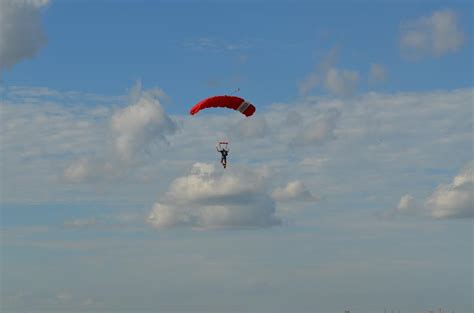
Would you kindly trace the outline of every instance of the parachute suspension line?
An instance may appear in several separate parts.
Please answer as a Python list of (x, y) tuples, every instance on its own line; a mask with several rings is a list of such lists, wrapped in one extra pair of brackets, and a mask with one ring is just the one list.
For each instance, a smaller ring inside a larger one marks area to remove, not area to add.
[(237, 89), (233, 91), (230, 95), (233, 95), (240, 91), (240, 88), (237, 88)]
[(226, 151), (230, 150), (228, 148), (229, 143), (225, 141), (219, 141), (217, 145), (219, 150), (228, 150)]

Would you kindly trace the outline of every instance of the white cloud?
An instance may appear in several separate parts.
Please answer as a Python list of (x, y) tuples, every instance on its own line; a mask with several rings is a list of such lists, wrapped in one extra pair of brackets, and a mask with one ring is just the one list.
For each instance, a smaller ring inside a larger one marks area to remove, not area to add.
[(408, 194), (403, 196), (402, 196), (398, 203), (397, 210), (402, 211), (408, 210), (413, 208), (415, 204), (414, 202), (414, 198), (412, 195)]
[(369, 84), (376, 84), (385, 82), (387, 78), (387, 74), (386, 70), (384, 66), (380, 64), (372, 63), (370, 67), (368, 80)]
[(66, 181), (75, 182), (80, 182), (91, 177), (91, 176), (95, 175), (96, 172), (92, 169), (92, 167), (87, 159), (80, 159), (82, 160), (78, 160), (67, 167), (64, 172), (64, 177)]
[(265, 190), (265, 183), (258, 171), (243, 168), (222, 170), (217, 170), (213, 164), (195, 163), (189, 175), (175, 179), (172, 183), (169, 190), (162, 199), (155, 203), (148, 217), (148, 221), (153, 227), (162, 228), (180, 226), (189, 226), (203, 228), (230, 228), (267, 227), (279, 224), (280, 220), (275, 215), (275, 204)]
[(331, 68), (325, 73), (324, 85), (329, 92), (335, 95), (342, 96), (346, 96), (351, 94), (355, 91), (359, 79), (359, 75), (357, 71), (347, 70), (343, 69)]
[(44, 34), (41, 19), (41, 9), (48, 4), (49, 0), (4, 0), (0, 2), (0, 75), (3, 70), (10, 68), (15, 64), (24, 59), (33, 57), (46, 42), (46, 38)]
[(446, 54), (458, 51), (464, 43), (465, 37), (464, 33), (460, 27), (457, 15), (454, 11), (448, 9), (433, 12), (430, 16), (422, 17), (418, 19), (404, 22), (401, 25), (400, 45), (402, 50), (403, 55), (409, 58), (417, 58), (427, 56), (432, 56), (439, 57)]
[(340, 96), (349, 96), (355, 92), (359, 79), (359, 74), (357, 71), (345, 69), (341, 69), (334, 66), (337, 56), (337, 49), (332, 49), (319, 65), (318, 64), (312, 72), (308, 74), (306, 78), (299, 83), (299, 91), (300, 95), (307, 95), (310, 91), (316, 87), (321, 86), (327, 91), (333, 95)]
[(320, 63), (316, 65), (315, 69), (307, 75), (307, 77), (298, 84), (299, 90), (300, 95), (304, 95), (308, 94), (311, 90), (321, 84), (322, 78), (333, 65), (336, 61), (337, 57), (337, 49), (333, 48), (329, 52), (323, 59)]
[(417, 204), (414, 197), (408, 194), (401, 198), (396, 209), (392, 215), (400, 214), (401, 215), (423, 215), (432, 217), (437, 219), (456, 218), (470, 218), (474, 217), (474, 177), (473, 179), (474, 162), (470, 162), (456, 175), (450, 184), (440, 184), (431, 195), (425, 199), (423, 205)]
[(474, 181), (473, 176), (474, 166), (474, 162), (471, 162), (462, 169), (460, 173), (456, 176), (450, 184), (444, 184), (439, 186), (427, 199), (425, 203), (426, 208), (434, 218), (470, 218), (474, 217)]
[(335, 139), (335, 130), (337, 122), (341, 115), (340, 110), (333, 108), (322, 112), (322, 113), (315, 118), (310, 120), (306, 123), (299, 125), (298, 131), (295, 137), (291, 139), (290, 146), (299, 146), (320, 144), (326, 141)]
[[(259, 168), (265, 166), (272, 177), (263, 183), (270, 193), (276, 188), (286, 186), (290, 177), (304, 182), (308, 190), (317, 191), (318, 196), (332, 202), (361, 204), (369, 197), (380, 207), (396, 206), (399, 197), (407, 192), (415, 196), (430, 194), (433, 181), (449, 182), (451, 178), (445, 173), (454, 166), (460, 166), (472, 157), (472, 89), (419, 93), (367, 93), (355, 98), (309, 97), (290, 103), (279, 103), (257, 112), (266, 122), (265, 137), (251, 137), (230, 141), (229, 171), (248, 166)], [(114, 97), (109, 100), (69, 93), (67, 102), (75, 106), (63, 106), (64, 95), (48, 90), (15, 91), (11, 94), (7, 86), (0, 104), (4, 122), (0, 124), (1, 145), (2, 201), (9, 203), (75, 203), (83, 201), (107, 204), (127, 203), (134, 208), (149, 207), (156, 199), (155, 194), (165, 195), (172, 181), (196, 162), (214, 163), (221, 171), (219, 154), (215, 150), (216, 141), (230, 136), (234, 130), (228, 128), (245, 118), (238, 114), (228, 114), (193, 116), (171, 116), (180, 124), (180, 131), (167, 138), (169, 144), (152, 154), (137, 153), (134, 163), (119, 162), (109, 122), (115, 107), (126, 107), (126, 97)], [(302, 202), (297, 205), (305, 212), (310, 203)], [(106, 170), (105, 163), (113, 166), (111, 171)], [(171, 205), (160, 198), (161, 205)], [(78, 183), (65, 185), (65, 181)]]
[[(109, 134), (104, 134), (104, 141), (94, 154), (83, 156), (73, 161), (65, 168), (62, 176), (66, 182), (73, 183), (95, 182), (118, 177), (127, 171), (130, 161), (139, 159), (139, 156), (151, 151), (154, 146), (161, 142), (167, 142), (167, 135), (173, 134), (177, 128), (177, 124), (167, 115), (158, 99), (167, 99), (167, 95), (159, 88), (155, 88), (144, 91), (141, 90), (141, 82), (137, 82), (131, 89), (128, 97), (131, 104), (114, 112), (109, 121)], [(92, 110), (89, 114), (98, 115), (107, 118), (110, 110), (99, 107)], [(93, 126), (90, 122), (82, 121), (85, 127)]]
[(237, 140), (241, 139), (250, 138), (262, 138), (267, 134), (268, 130), (268, 125), (264, 116), (256, 116), (252, 118), (246, 118), (242, 119), (238, 122), (231, 126), (228, 132), (230, 133), (230, 137)]
[(99, 180), (105, 177), (112, 177), (118, 174), (112, 163), (106, 161), (90, 159), (86, 158), (82, 158), (74, 161), (65, 168), (63, 175), (66, 182), (73, 183), (77, 183), (94, 181)]
[(288, 112), (284, 121), (284, 125), (287, 126), (295, 126), (300, 125), (303, 121), (303, 116), (299, 113), (298, 112), (293, 110)]
[(136, 154), (148, 151), (153, 144), (162, 141), (166, 142), (166, 136), (172, 134), (176, 131), (177, 127), (176, 123), (166, 114), (159, 100), (154, 97), (154, 93), (144, 91), (138, 98), (136, 102), (114, 113), (111, 120), (111, 128), (115, 135), (115, 148), (120, 158), (125, 161), (129, 161), (133, 159)]
[(399, 199), (398, 204), (395, 208), (390, 209), (382, 211), (376, 213), (376, 217), (377, 216), (383, 219), (392, 219), (398, 216), (417, 216), (422, 215), (422, 211), (415, 199), (411, 194), (405, 194)]
[(303, 182), (299, 180), (295, 180), (288, 183), (285, 187), (281, 187), (277, 188), (273, 191), (272, 196), (276, 201), (314, 201), (318, 200), (307, 188)]

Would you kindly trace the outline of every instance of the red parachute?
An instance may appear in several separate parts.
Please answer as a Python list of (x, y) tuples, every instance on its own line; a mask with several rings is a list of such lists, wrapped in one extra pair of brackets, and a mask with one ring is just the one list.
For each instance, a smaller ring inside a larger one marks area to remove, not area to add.
[(196, 114), (201, 110), (209, 108), (219, 108), (217, 107), (233, 109), (240, 112), (248, 117), (254, 114), (256, 108), (249, 102), (239, 97), (233, 96), (229, 96), (225, 95), (223, 96), (216, 96), (205, 99), (201, 101), (191, 108), (190, 113), (192, 115)]

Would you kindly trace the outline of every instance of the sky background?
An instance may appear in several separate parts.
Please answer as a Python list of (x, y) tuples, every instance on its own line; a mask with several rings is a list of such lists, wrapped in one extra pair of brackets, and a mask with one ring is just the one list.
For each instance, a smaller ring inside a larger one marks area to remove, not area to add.
[[(332, 2), (246, 1), (93, 1), (0, 0), (0, 175), (1, 234), (0, 310), (4, 312), (321, 312), (421, 312), (442, 308), (450, 312), (473, 312), (473, 237), (473, 3), (468, 1), (336, 1)], [(258, 111), (250, 118), (229, 110), (207, 110), (190, 117), (189, 108), (206, 97), (231, 93), (239, 87), (238, 95), (253, 103)], [(230, 141), (229, 168), (222, 169), (214, 144), (222, 140)]]

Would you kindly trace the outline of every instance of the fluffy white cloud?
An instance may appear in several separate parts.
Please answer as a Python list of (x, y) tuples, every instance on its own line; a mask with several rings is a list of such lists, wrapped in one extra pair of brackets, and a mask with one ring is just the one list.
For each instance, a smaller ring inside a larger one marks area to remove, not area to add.
[(385, 82), (387, 78), (387, 74), (386, 70), (384, 66), (380, 64), (372, 63), (370, 67), (368, 80), (369, 84), (374, 84), (381, 83)]
[[(166, 142), (166, 136), (174, 133), (178, 126), (165, 112), (158, 98), (167, 99), (166, 94), (159, 88), (142, 91), (140, 81), (130, 91), (129, 97), (130, 105), (115, 111), (111, 117), (109, 123), (111, 135), (106, 135), (100, 149), (92, 155), (83, 156), (73, 161), (64, 169), (63, 177), (66, 182), (73, 183), (93, 182), (118, 177), (128, 169), (128, 162), (137, 159), (139, 155), (149, 151), (152, 147), (160, 142)], [(113, 137), (112, 144), (108, 141)], [(96, 114), (95, 110), (91, 114)], [(108, 109), (105, 114), (109, 113)]]
[(428, 211), (434, 218), (470, 218), (474, 217), (474, 181), (473, 176), (474, 166), (474, 162), (471, 162), (462, 169), (460, 173), (456, 176), (450, 184), (444, 184), (439, 186), (427, 199), (425, 205)]
[[(364, 203), (369, 196), (379, 208), (394, 205), (393, 199), (408, 192), (415, 196), (432, 192), (426, 189), (436, 181), (449, 181), (446, 172), (453, 166), (460, 166), (472, 156), (472, 88), (440, 92), (384, 94), (380, 93), (368, 93), (355, 98), (309, 97), (290, 103), (281, 103), (259, 110), (258, 115), (266, 120), (265, 137), (246, 137), (242, 141), (230, 141), (229, 170), (245, 166), (266, 167), (273, 176), (265, 182), (270, 194), (276, 187), (285, 187), (291, 177), (304, 182), (307, 188), (333, 203)], [(183, 170), (198, 162), (219, 164), (220, 156), (215, 150), (216, 141), (231, 137), (233, 130), (228, 127), (245, 119), (240, 113), (194, 116), (171, 116), (180, 125), (180, 130), (167, 138), (169, 145), (160, 146), (160, 153), (139, 153), (135, 162), (120, 162), (116, 150), (115, 141), (117, 134), (110, 129), (110, 119), (116, 106), (127, 107), (127, 96), (108, 98), (96, 96), (85, 96), (80, 93), (63, 93), (41, 89), (23, 90), (7, 87), (1, 100), (2, 119), (6, 122), (0, 124), (1, 146), (2, 200), (11, 203), (40, 203), (88, 201), (114, 205), (118, 203), (129, 203), (131, 207), (147, 207), (154, 202), (156, 194), (164, 195), (175, 178), (182, 176)], [(297, 204), (305, 212), (310, 203), (302, 202)], [(65, 179), (79, 184), (64, 184)], [(111, 164), (112, 170), (108, 172), (106, 164)], [(139, 93), (132, 105), (141, 98)], [(61, 105), (66, 101), (74, 106)], [(160, 204), (170, 205), (161, 199)]]
[(277, 188), (273, 191), (272, 196), (276, 201), (316, 201), (317, 199), (308, 189), (302, 181), (298, 180), (295, 180), (288, 183), (285, 187), (281, 187)]
[(33, 57), (46, 42), (46, 38), (43, 32), (41, 20), (41, 9), (48, 4), (49, 0), (4, 0), (0, 2), (0, 76), (2, 71), (11, 67), (15, 64), (24, 59)]
[(409, 58), (417, 58), (425, 56), (434, 56), (438, 57), (451, 52), (456, 52), (463, 45), (465, 36), (460, 26), (456, 13), (451, 10), (447, 9), (433, 12), (430, 16), (422, 17), (418, 19), (404, 22), (401, 25), (400, 45), (403, 54)]
[(189, 175), (178, 178), (172, 182), (169, 190), (153, 207), (147, 220), (153, 227), (162, 228), (180, 226), (189, 226), (203, 228), (230, 228), (267, 227), (279, 224), (281, 222), (275, 215), (275, 204), (266, 191), (264, 179), (258, 171), (242, 168), (222, 170), (217, 170), (213, 164), (195, 163)]
[(306, 95), (313, 89), (318, 86), (322, 86), (325, 90), (334, 95), (339, 96), (349, 96), (355, 92), (359, 79), (359, 74), (357, 71), (345, 69), (341, 69), (334, 66), (337, 56), (337, 50), (333, 48), (323, 60), (312, 72), (308, 74), (306, 78), (299, 83), (299, 93), (302, 95)]
[(391, 215), (424, 215), (439, 219), (452, 218), (470, 218), (474, 217), (474, 180), (473, 176), (474, 166), (474, 162), (470, 162), (456, 175), (450, 184), (440, 184), (433, 193), (426, 199), (422, 205), (416, 203), (415, 198), (411, 195), (406, 195), (401, 198), (397, 207)]
[(166, 135), (172, 134), (176, 131), (177, 127), (176, 123), (167, 115), (158, 99), (154, 97), (154, 93), (144, 91), (138, 98), (136, 102), (118, 111), (112, 116), (111, 123), (111, 128), (115, 135), (115, 148), (119, 156), (122, 160), (129, 161), (138, 153), (147, 151), (151, 145), (160, 141), (166, 141)]

